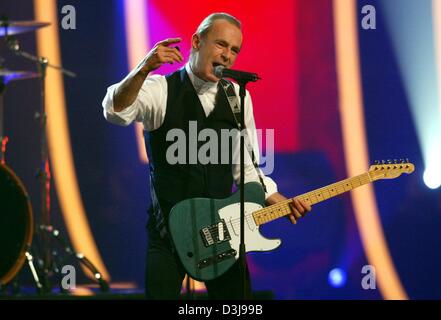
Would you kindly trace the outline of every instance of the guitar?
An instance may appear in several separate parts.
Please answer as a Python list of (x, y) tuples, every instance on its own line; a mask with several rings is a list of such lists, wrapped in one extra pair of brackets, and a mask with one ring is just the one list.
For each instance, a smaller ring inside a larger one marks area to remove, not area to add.
[[(240, 231), (240, 195), (238, 190), (228, 198), (222, 199), (196, 198), (185, 200), (178, 203), (170, 210), (169, 221), (169, 226), (171, 237), (183, 266), (191, 277), (200, 281), (212, 280), (224, 274), (235, 262), (239, 257)], [(245, 202), (245, 237), (246, 251), (272, 251), (281, 245), (281, 239), (267, 239), (260, 234), (259, 227), (264, 224), (290, 214), (291, 210), (289, 204), (294, 199), (300, 199), (309, 204), (313, 205), (369, 183), (383, 179), (395, 179), (403, 173), (411, 174), (414, 170), (414, 165), (407, 162), (383, 163), (378, 162), (370, 167), (368, 172), (354, 177), (343, 180), (266, 207), (264, 192), (260, 184), (256, 182), (249, 182), (244, 185)]]

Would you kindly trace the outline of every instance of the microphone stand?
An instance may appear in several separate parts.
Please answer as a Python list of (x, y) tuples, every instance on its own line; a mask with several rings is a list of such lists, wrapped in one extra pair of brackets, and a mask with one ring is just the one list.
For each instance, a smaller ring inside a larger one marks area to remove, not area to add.
[(245, 241), (245, 204), (244, 181), (245, 177), (244, 152), (244, 134), (243, 130), (246, 130), (245, 121), (245, 108), (246, 86), (248, 82), (254, 82), (261, 78), (256, 74), (237, 71), (220, 68), (220, 72), (219, 77), (227, 77), (234, 79), (239, 84), (240, 110), (240, 152), (240, 181), (239, 185), (240, 201), (240, 234), (239, 257), (240, 268), (242, 281), (243, 299), (247, 300), (251, 299), (250, 295), (249, 284), (247, 280), (246, 248)]
[(241, 131), (245, 129), (245, 113), (244, 111), (245, 107), (246, 85), (248, 81), (244, 80), (240, 80), (238, 83), (240, 87), (239, 91), (240, 101), (240, 123), (241, 127), (240, 140), (240, 182), (239, 186), (240, 190), (240, 240), (239, 253), (240, 267), (242, 279), (243, 299), (248, 300), (250, 299), (248, 290), (247, 275), (246, 255), (245, 234), (245, 210), (244, 187), (244, 135)]

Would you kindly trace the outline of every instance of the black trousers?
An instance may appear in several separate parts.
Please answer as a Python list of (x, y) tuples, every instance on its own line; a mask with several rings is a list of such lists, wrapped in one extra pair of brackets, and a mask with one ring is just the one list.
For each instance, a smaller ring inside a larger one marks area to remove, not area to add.
[[(148, 244), (146, 261), (145, 280), (145, 291), (147, 299), (164, 300), (174, 300), (179, 299), (181, 290), (182, 283), (186, 273), (176, 253), (172, 248), (171, 242), (167, 239), (162, 239), (157, 231), (149, 227), (148, 234)], [(246, 267), (246, 284), (244, 288), (240, 270), (240, 264), (236, 262), (226, 273), (216, 279), (205, 282), (208, 293), (210, 299), (223, 300), (240, 300), (246, 297), (251, 297), (251, 292), (250, 277), (248, 269)]]

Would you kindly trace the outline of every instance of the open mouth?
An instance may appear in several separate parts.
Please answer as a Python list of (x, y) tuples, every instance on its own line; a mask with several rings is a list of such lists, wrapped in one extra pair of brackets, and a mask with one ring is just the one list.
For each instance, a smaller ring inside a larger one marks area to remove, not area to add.
[(218, 66), (224, 66), (220, 63), (214, 62), (213, 64), (213, 68), (217, 67)]
[[(218, 72), (222, 70), (222, 69), (226, 67), (224, 65), (220, 63), (215, 62), (212, 64), (213, 68), (213, 72), (215, 76), (219, 78)], [(223, 68), (217, 68), (219, 69), (221, 70), (216, 70), (216, 67), (220, 67), (220, 66)]]

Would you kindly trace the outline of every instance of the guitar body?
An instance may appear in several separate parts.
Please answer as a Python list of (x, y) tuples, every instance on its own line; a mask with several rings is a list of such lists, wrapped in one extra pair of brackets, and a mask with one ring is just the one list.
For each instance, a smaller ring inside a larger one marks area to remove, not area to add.
[[(185, 200), (175, 205), (170, 212), (169, 225), (171, 236), (180, 259), (185, 269), (192, 278), (202, 281), (212, 280), (224, 274), (236, 261), (239, 257), (240, 233), (240, 191), (225, 199), (219, 199), (197, 198)], [(266, 239), (259, 233), (259, 226), (292, 213), (289, 204), (294, 199), (299, 199), (309, 204), (313, 205), (366, 184), (382, 179), (393, 179), (404, 173), (410, 174), (415, 170), (414, 165), (403, 160), (376, 164), (371, 166), (368, 172), (329, 185), (303, 194), (291, 199), (284, 200), (262, 209), (265, 205), (264, 193), (260, 184), (256, 182), (247, 183), (244, 187), (245, 201), (245, 238), (246, 252), (255, 251), (268, 251), (276, 249), (281, 243), (281, 239)]]
[[(225, 199), (194, 198), (182, 201), (175, 205), (172, 209), (169, 216), (169, 226), (172, 239), (181, 261), (191, 277), (200, 281), (205, 281), (214, 279), (225, 273), (236, 261), (239, 257), (240, 233), (240, 195), (239, 190), (231, 196)], [(245, 226), (245, 237), (246, 251), (267, 251), (275, 249), (282, 243), (279, 239), (271, 240), (263, 237), (251, 214), (255, 211), (263, 208), (265, 204), (264, 193), (260, 184), (255, 182), (251, 182), (244, 185), (246, 222)]]

